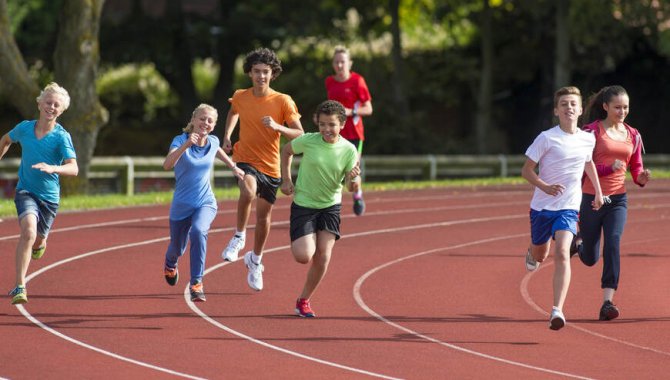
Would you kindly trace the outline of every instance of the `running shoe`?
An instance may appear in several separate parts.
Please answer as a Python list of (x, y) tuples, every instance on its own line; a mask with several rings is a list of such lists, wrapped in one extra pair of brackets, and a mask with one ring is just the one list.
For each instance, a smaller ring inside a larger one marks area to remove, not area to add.
[(252, 257), (254, 254), (251, 250), (245, 254), (244, 258), (244, 262), (248, 269), (248, 275), (247, 279), (249, 287), (257, 291), (261, 291), (263, 288), (263, 277), (262, 272), (264, 271), (264, 267), (262, 263), (257, 264), (253, 261)]
[(227, 246), (224, 250), (221, 255), (224, 260), (229, 262), (233, 262), (238, 260), (239, 251), (243, 249), (245, 244), (245, 236), (238, 236), (236, 233), (229, 242)]
[(309, 299), (299, 298), (296, 303), (295, 311), (298, 316), (306, 318), (313, 318), (316, 316), (311, 307)]
[(599, 320), (602, 321), (606, 321), (614, 319), (618, 317), (619, 316), (619, 312), (618, 308), (610, 301), (608, 300), (603, 303), (603, 304), (600, 310), (599, 316)]
[(194, 302), (206, 302), (206, 299), (202, 282), (201, 282), (194, 284), (190, 285), (190, 289), (191, 301)]
[(9, 292), (9, 295), (13, 297), (12, 298), (11, 304), (23, 304), (28, 302), (27, 291), (25, 287), (26, 286), (18, 285), (13, 290)]
[(365, 209), (365, 203), (362, 197), (363, 196), (358, 197), (354, 196), (353, 203), (353, 211), (355, 215), (360, 216), (364, 213)]
[(578, 231), (577, 234), (573, 236), (573, 238), (570, 247), (570, 257), (572, 257), (577, 254), (578, 254), (581, 249), (582, 241), (581, 235)]
[(46, 249), (46, 245), (32, 250), (32, 259), (37, 260), (41, 258), (44, 254)]
[(539, 266), (540, 265), (532, 256), (530, 248), (529, 248), (526, 255), (525, 261), (526, 269), (531, 272), (536, 270)]
[(565, 318), (561, 310), (554, 308), (553, 308), (551, 313), (550, 320), (549, 328), (552, 330), (559, 330), (564, 327), (566, 323)]
[(166, 282), (171, 286), (173, 286), (177, 284), (179, 277), (179, 273), (177, 268), (171, 268), (165, 267), (164, 270), (164, 274)]

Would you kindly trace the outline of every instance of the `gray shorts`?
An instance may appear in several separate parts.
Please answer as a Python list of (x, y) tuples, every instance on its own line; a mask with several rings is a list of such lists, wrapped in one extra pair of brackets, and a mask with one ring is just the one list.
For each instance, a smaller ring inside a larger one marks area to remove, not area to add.
[(42, 237), (47, 237), (55, 218), (59, 206), (58, 204), (39, 199), (37, 196), (25, 190), (17, 190), (14, 199), (17, 211), (19, 221), (28, 214), (34, 214), (37, 218), (37, 233)]

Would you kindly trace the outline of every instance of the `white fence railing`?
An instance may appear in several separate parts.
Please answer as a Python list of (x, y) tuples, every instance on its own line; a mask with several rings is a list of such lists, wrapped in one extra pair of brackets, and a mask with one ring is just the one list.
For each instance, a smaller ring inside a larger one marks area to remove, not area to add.
[[(451, 178), (480, 177), (497, 177), (518, 176), (525, 159), (524, 155), (430, 155), (384, 156), (367, 155), (362, 158), (362, 175), (365, 180), (431, 180)], [(116, 192), (132, 195), (136, 192), (136, 186), (140, 186), (139, 191), (146, 191), (146, 183), (165, 183), (170, 185), (174, 175), (172, 171), (166, 171), (161, 167), (165, 157), (139, 157), (124, 156), (120, 157), (96, 157), (92, 159), (89, 177), (92, 182), (106, 182), (108, 187), (113, 187)], [(20, 160), (16, 158), (0, 160), (0, 182), (8, 187), (15, 183)], [(644, 155), (645, 167), (670, 170), (670, 155), (662, 154)], [(226, 181), (233, 183), (232, 173), (221, 161), (216, 162), (212, 180)], [(294, 159), (294, 165), (299, 165), (299, 156)]]

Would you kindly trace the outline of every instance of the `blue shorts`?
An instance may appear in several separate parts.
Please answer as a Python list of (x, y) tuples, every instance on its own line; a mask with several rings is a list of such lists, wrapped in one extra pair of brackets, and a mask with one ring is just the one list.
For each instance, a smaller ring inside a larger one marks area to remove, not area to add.
[(530, 212), (531, 236), (531, 240), (534, 245), (540, 245), (544, 244), (555, 237), (555, 232), (561, 230), (566, 230), (572, 232), (575, 236), (577, 232), (578, 213), (577, 210), (562, 210), (554, 211), (546, 210), (538, 211), (531, 209)]
[(37, 218), (37, 233), (42, 237), (47, 237), (54, 220), (59, 206), (58, 204), (42, 200), (38, 198), (33, 194), (25, 190), (17, 190), (14, 201), (15, 203), (19, 220), (29, 214), (34, 214)]

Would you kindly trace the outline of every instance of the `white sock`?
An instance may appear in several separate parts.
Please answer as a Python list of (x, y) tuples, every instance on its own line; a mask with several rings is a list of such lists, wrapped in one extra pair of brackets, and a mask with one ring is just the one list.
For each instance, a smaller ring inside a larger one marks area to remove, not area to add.
[(251, 258), (253, 263), (257, 265), (261, 263), (262, 257), (262, 255), (256, 255), (255, 252), (251, 251), (252, 253), (252, 254)]
[(236, 231), (235, 236), (243, 238), (247, 237), (246, 236), (246, 231), (244, 230), (242, 231)]

